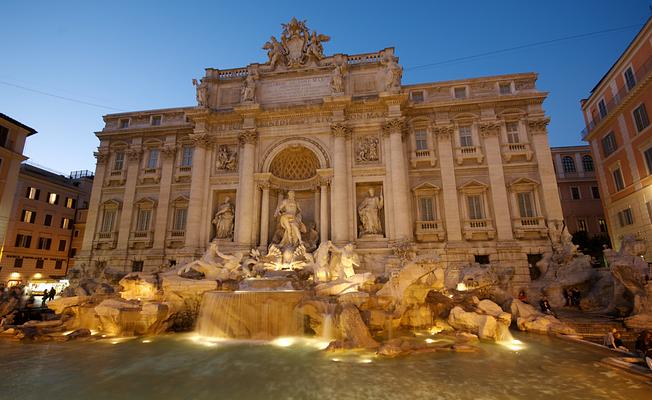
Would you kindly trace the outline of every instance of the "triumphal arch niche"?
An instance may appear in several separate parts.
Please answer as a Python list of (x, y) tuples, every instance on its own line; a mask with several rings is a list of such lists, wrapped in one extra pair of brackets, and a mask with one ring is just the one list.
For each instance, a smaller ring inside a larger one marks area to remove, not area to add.
[[(305, 249), (306, 254), (321, 243), (353, 244), (361, 256), (360, 269), (376, 269), (380, 275), (400, 266), (399, 258), (438, 259), (451, 265), (482, 262), (515, 269), (514, 282), (528, 282), (528, 256), (549, 251), (548, 224), (563, 219), (546, 135), (548, 119), (541, 106), (547, 94), (536, 90), (534, 73), (516, 74), (407, 85), (402, 84), (402, 68), (393, 48), (362, 54), (326, 54), (330, 37), (309, 28), (306, 22), (294, 18), (282, 27), (281, 33), (261, 44), (263, 61), (232, 69), (207, 68), (203, 77), (195, 80), (197, 106), (106, 115), (106, 125), (99, 137), (96, 205), (90, 208), (85, 255), (127, 264), (142, 259), (146, 269), (171, 260), (190, 261), (202, 253), (213, 239), (226, 251), (270, 251), (270, 246)], [(153, 199), (150, 214), (140, 210), (141, 198)], [(104, 204), (121, 204), (114, 212)]]

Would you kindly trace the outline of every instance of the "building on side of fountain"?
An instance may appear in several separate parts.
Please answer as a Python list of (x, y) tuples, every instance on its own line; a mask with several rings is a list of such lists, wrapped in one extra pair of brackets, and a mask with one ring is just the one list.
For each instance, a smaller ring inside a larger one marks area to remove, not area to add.
[(310, 31), (302, 21), (293, 20), (283, 28), (282, 37), (265, 43), (269, 61), (229, 70), (206, 69), (204, 78), (195, 82), (198, 106), (104, 115), (105, 127), (99, 133), (96, 174), (88, 213), (87, 228), (78, 262), (103, 264), (126, 271), (153, 270), (161, 266), (189, 261), (201, 255), (214, 238), (225, 251), (259, 249), (264, 253), (270, 243), (283, 240), (276, 216), (279, 204), (292, 190), (300, 207), (303, 241), (310, 246), (330, 240), (337, 245), (353, 242), (362, 258), (360, 269), (387, 275), (397, 268), (409, 242), (423, 258), (458, 265), (474, 262), (515, 268), (515, 283), (529, 283), (528, 265), (550, 249), (547, 225), (563, 219), (546, 127), (549, 121), (542, 106), (547, 94), (536, 89), (536, 72), (407, 85), (401, 85), (402, 69), (392, 47), (374, 53), (324, 55), (323, 46), (330, 38)]

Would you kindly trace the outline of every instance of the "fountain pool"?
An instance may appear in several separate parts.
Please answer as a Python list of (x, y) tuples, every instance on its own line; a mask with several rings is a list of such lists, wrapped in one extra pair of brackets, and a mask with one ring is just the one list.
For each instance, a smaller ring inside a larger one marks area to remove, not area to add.
[(478, 353), (457, 353), (441, 352), (390, 359), (381, 358), (365, 352), (323, 352), (302, 340), (278, 340), (271, 342), (249, 342), (193, 340), (191, 335), (170, 335), (148, 338), (86, 342), (17, 344), (0, 342), (2, 358), (2, 378), (0, 382), (0, 399), (96, 399), (154, 399), (158, 400), (177, 399), (375, 399), (529, 399), (617, 399), (640, 400), (652, 398), (652, 386), (597, 363), (609, 352), (544, 336), (520, 334), (516, 338), (524, 342), (524, 348), (518, 351), (492, 343), (481, 343)]

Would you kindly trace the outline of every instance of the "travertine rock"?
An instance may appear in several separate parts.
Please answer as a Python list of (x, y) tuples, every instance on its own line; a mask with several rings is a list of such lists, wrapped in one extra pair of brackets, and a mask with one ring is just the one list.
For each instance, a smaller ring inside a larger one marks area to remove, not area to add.
[(119, 284), (122, 288), (120, 294), (123, 299), (128, 300), (151, 300), (156, 298), (158, 289), (157, 286), (157, 278), (154, 274), (130, 273), (120, 280)]
[(448, 320), (448, 322), (453, 328), (475, 334), (481, 339), (498, 340), (499, 336), (498, 329), (498, 323), (496, 318), (490, 315), (478, 314), (474, 312), (466, 312), (460, 307), (454, 307), (451, 311)]
[(349, 342), (353, 348), (360, 348), (373, 349), (379, 347), (379, 343), (372, 338), (367, 327), (364, 323), (357, 308), (351, 304), (345, 304), (338, 316), (338, 324), (341, 336), (345, 342)]

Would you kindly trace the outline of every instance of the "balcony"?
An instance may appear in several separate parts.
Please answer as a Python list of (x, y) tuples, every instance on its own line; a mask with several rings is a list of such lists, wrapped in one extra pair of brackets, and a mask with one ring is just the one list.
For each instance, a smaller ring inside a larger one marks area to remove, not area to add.
[(135, 231), (131, 232), (129, 243), (129, 248), (147, 248), (152, 246), (153, 242), (153, 231), (145, 230), (147, 231)]
[(465, 161), (465, 160), (470, 159), (475, 160), (479, 164), (483, 163), (484, 158), (480, 146), (464, 146), (462, 147), (456, 147), (456, 160), (458, 165), (462, 165)]
[(182, 247), (185, 243), (185, 230), (169, 230), (166, 240), (166, 247), (171, 248), (177, 248)]
[(437, 160), (434, 154), (434, 150), (416, 150), (411, 154), (410, 162), (413, 168), (415, 168), (419, 162), (429, 163), (431, 167), (436, 166)]
[(113, 170), (109, 172), (108, 177), (106, 183), (107, 186), (121, 186), (125, 184), (126, 180), (127, 170), (124, 168), (120, 170)]
[(176, 182), (189, 181), (191, 177), (192, 171), (192, 166), (178, 166), (177, 168), (176, 166), (175, 176), (175, 180)]
[(415, 235), (418, 241), (442, 241), (445, 237), (445, 233), (442, 224), (440, 220), (434, 220), (430, 221), (415, 221)]
[(489, 219), (474, 219), (470, 220), (464, 220), (462, 229), (464, 238), (466, 240), (490, 240), (494, 239), (495, 235), (495, 229), (493, 226), (493, 221)]
[(535, 239), (548, 237), (548, 229), (546, 226), (544, 217), (537, 216), (539, 217), (520, 217), (512, 219), (514, 234), (517, 239)]
[(160, 168), (145, 168), (142, 173), (140, 177), (140, 183), (159, 183), (160, 179)]
[(533, 153), (530, 147), (529, 143), (510, 143), (502, 146), (502, 151), (503, 159), (507, 162), (511, 162), (515, 158), (523, 158), (527, 161), (532, 161)]
[[(628, 99), (630, 94), (638, 89), (650, 76), (650, 71), (652, 71), (652, 55), (645, 62), (638, 70), (634, 71), (634, 85), (630, 88), (622, 87), (606, 105), (605, 110), (594, 115), (592, 115), (592, 120), (590, 120), (585, 128), (581, 131), (582, 140), (586, 140), (586, 137), (600, 125), (602, 121), (610, 117), (619, 106)], [(590, 110), (585, 111), (590, 112)]]
[(117, 232), (98, 232), (95, 237), (94, 245), (95, 249), (114, 249), (117, 244)]

